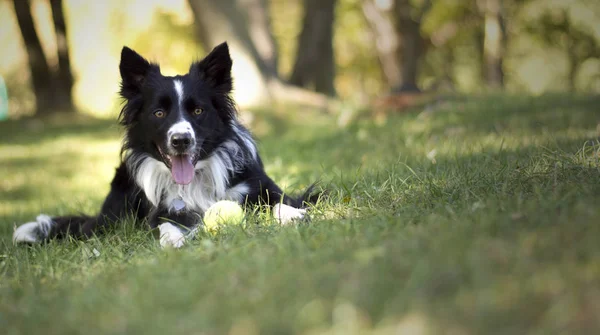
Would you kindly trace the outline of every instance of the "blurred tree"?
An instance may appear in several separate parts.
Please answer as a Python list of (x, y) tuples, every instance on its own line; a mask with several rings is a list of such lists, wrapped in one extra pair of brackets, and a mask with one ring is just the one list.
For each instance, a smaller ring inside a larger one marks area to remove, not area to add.
[(400, 74), (401, 70), (397, 54), (398, 44), (398, 39), (396, 35), (395, 28), (391, 13), (392, 1), (363, 0), (362, 5), (363, 14), (375, 39), (374, 43), (376, 48), (383, 75), (389, 87), (397, 89), (401, 84)]
[[(146, 29), (134, 36), (127, 38), (130, 47), (143, 55), (147, 55), (152, 59), (161, 65), (161, 69), (166, 73), (183, 73), (189, 70), (189, 61), (186, 57), (172, 56), (184, 54), (191, 55), (208, 53), (198, 35), (192, 20), (187, 20), (183, 21), (179, 18), (177, 13), (158, 10), (153, 13), (152, 23)], [(120, 25), (122, 29), (128, 29), (128, 25), (135, 24), (130, 22), (125, 12), (120, 14), (118, 19), (114, 19), (114, 25)]]
[[(432, 53), (444, 53), (448, 55), (443, 57), (448, 62), (438, 67), (444, 69), (444, 76), (448, 78), (448, 70), (458, 67), (469, 68), (469, 73), (477, 73), (477, 77), (469, 79), (475, 87), (481, 85), (493, 89), (502, 89), (505, 85), (505, 78), (504, 63), (508, 53), (508, 43), (511, 31), (516, 31), (514, 25), (519, 19), (519, 14), (523, 8), (530, 0), (469, 0), (463, 1), (441, 0), (435, 2), (426, 19), (422, 33), (430, 37), (432, 46), (436, 49)], [(457, 64), (447, 64), (451, 61)]]
[[(424, 77), (428, 77), (427, 84), (429, 89), (443, 87), (452, 89), (454, 85), (454, 76), (453, 72), (456, 65), (455, 49), (467, 40), (471, 40), (473, 33), (478, 29), (480, 22), (474, 6), (474, 0), (468, 1), (458, 1), (442, 0), (433, 2), (427, 1), (383, 0), (362, 0), (362, 10), (375, 39), (375, 45), (385, 79), (392, 91), (419, 91), (419, 81), (425, 84)], [(404, 36), (404, 48), (400, 49), (402, 36)]]
[[(428, 42), (426, 52), (423, 56), (425, 66), (421, 67), (421, 75), (429, 77), (429, 84), (433, 87), (453, 89), (455, 85), (455, 70), (462, 59), (459, 54), (466, 45), (472, 45), (473, 33), (478, 29), (479, 21), (474, 12), (474, 0), (466, 1), (456, 1), (442, 0), (433, 2), (421, 26), (421, 34), (427, 38)], [(470, 59), (471, 64), (479, 64)]]
[(62, 0), (50, 0), (51, 7), (57, 41), (58, 67), (56, 72), (51, 71), (43, 51), (32, 17), (30, 0), (13, 0), (17, 20), (26, 49), (31, 76), (32, 85), (36, 99), (36, 114), (47, 114), (59, 111), (74, 111), (72, 100), (72, 93), (73, 79), (71, 73), (67, 39), (67, 31), (62, 8)]
[(31, 80), (36, 100), (36, 113), (40, 114), (44, 113), (48, 113), (52, 111), (47, 105), (54, 103), (54, 92), (52, 82), (52, 75), (41, 45), (40, 40), (35, 29), (33, 18), (31, 12), (30, 0), (13, 0), (17, 20), (25, 46), (28, 58), (28, 62), (31, 75)]
[(248, 14), (248, 24), (250, 29), (249, 31), (251, 39), (256, 46), (258, 52), (262, 60), (265, 64), (266, 71), (272, 76), (276, 77), (278, 72), (278, 64), (279, 58), (277, 44), (271, 29), (271, 23), (267, 8), (268, 8), (267, 0), (243, 0), (239, 3)]
[(235, 83), (236, 99), (239, 103), (246, 105), (257, 105), (264, 104), (270, 100), (277, 100), (292, 101), (326, 108), (328, 101), (326, 97), (284, 84), (277, 71), (277, 48), (271, 31), (266, 0), (187, 0), (194, 16), (199, 38), (207, 51), (224, 41), (228, 42), (231, 56), (234, 60), (233, 75), (237, 79)]
[(50, 0), (52, 15), (54, 23), (57, 46), (58, 60), (58, 69), (55, 77), (56, 103), (58, 109), (65, 111), (74, 111), (72, 99), (73, 75), (72, 77), (67, 37), (67, 29), (63, 12), (63, 0)]
[(595, 58), (600, 59), (600, 43), (592, 33), (586, 29), (575, 24), (566, 9), (555, 11), (547, 11), (538, 18), (527, 25), (526, 30), (537, 38), (545, 47), (556, 48), (564, 53), (568, 63), (568, 67), (567, 80), (570, 91), (577, 91), (577, 75), (582, 64), (587, 60), (591, 58)]
[(414, 91), (419, 91), (417, 80), (419, 65), (424, 49), (424, 41), (421, 35), (421, 25), (424, 17), (430, 9), (432, 4), (430, 0), (417, 1), (403, 0), (395, 0), (394, 6), (394, 10), (396, 25), (396, 31), (398, 38), (398, 50), (397, 55), (399, 59), (400, 69), (400, 85), (392, 89), (397, 92)]
[(483, 18), (483, 29), (482, 58), (483, 62), (482, 67), (482, 73), (485, 81), (488, 87), (494, 89), (499, 89), (504, 87), (504, 77), (503, 64), (505, 53), (507, 37), (505, 22), (505, 18), (502, 0), (477, 0), (477, 6)]
[(335, 73), (335, 67), (333, 43), (333, 30), (335, 14), (336, 0), (304, 0), (304, 15), (302, 29), (298, 39), (298, 46), (296, 54), (296, 60), (289, 81), (291, 84), (306, 88), (310, 88), (314, 87), (314, 91), (332, 96), (336, 94), (334, 85)]

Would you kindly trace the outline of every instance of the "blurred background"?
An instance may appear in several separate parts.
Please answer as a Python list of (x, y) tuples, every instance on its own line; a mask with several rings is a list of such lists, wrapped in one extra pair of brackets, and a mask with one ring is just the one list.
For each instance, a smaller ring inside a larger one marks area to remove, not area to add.
[(186, 73), (191, 61), (199, 59), (214, 46), (227, 39), (234, 61), (235, 97), (242, 107), (269, 103), (274, 100), (318, 104), (333, 97), (362, 107), (389, 95), (420, 92), (482, 93), (492, 91), (520, 92), (535, 95), (553, 91), (600, 93), (600, 0), (217, 0), (119, 0), (97, 1), (63, 0), (0, 0), (0, 74), (5, 84), (0, 81), (1, 117), (8, 118), (74, 111), (101, 117), (114, 117), (119, 110), (120, 101), (117, 95), (119, 79), (118, 64), (121, 46), (127, 45), (153, 61), (160, 63), (163, 74)]

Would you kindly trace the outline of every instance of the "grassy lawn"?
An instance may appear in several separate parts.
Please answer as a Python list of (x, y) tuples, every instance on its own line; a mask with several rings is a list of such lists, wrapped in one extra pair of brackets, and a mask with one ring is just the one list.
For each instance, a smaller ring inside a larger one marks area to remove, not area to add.
[(101, 204), (118, 158), (120, 130), (115, 122), (79, 118), (41, 124), (27, 120), (0, 123), (0, 333), (9, 334), (125, 333), (130, 334), (517, 334), (592, 334), (600, 331), (600, 97), (552, 95), (536, 98), (515, 96), (472, 98), (440, 104), (436, 108), (396, 114), (374, 121), (365, 114), (335, 117), (302, 110), (255, 111), (250, 127), (255, 131), (269, 173), (290, 191), (298, 191), (319, 178), (331, 197), (314, 207), (312, 223), (280, 228), (265, 218), (253, 218), (247, 227), (232, 227), (213, 235), (204, 234), (181, 250), (162, 251), (152, 235), (127, 223), (117, 232), (87, 241), (58, 241), (31, 247), (11, 245), (12, 225), (32, 220), (40, 212), (56, 214), (75, 212), (94, 213)]

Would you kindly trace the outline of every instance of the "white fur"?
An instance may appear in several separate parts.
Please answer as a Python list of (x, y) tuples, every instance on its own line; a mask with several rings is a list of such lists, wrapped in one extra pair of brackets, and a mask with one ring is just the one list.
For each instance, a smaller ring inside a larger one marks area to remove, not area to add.
[(135, 171), (133, 171), (134, 178), (137, 184), (144, 192), (149, 201), (155, 206), (159, 204), (161, 197), (168, 185), (174, 184), (169, 170), (165, 164), (149, 156), (141, 156), (143, 157), (129, 158), (128, 163), (133, 166), (139, 165)]
[(256, 160), (257, 158), (257, 152), (256, 145), (251, 135), (246, 131), (244, 131), (242, 127), (235, 121), (232, 122), (232, 127), (237, 136), (242, 140), (247, 148), (250, 152), (252, 158)]
[(240, 183), (231, 188), (227, 188), (230, 175), (240, 169), (243, 165), (243, 157), (239, 152), (240, 148), (232, 141), (228, 141), (215, 151), (209, 158), (197, 162), (195, 167), (196, 173), (191, 183), (187, 185), (176, 184), (172, 179), (171, 173), (165, 164), (149, 156), (128, 159), (129, 166), (137, 166), (137, 170), (133, 171), (136, 183), (142, 188), (148, 199), (155, 207), (161, 204), (166, 208), (170, 208), (174, 199), (181, 199), (189, 210), (204, 213), (211, 205), (220, 200), (229, 200), (241, 202), (250, 189), (245, 183)]
[(180, 110), (183, 102), (183, 94), (184, 96), (183, 86), (182, 82), (179, 80), (174, 80), (174, 86), (178, 99), (178, 105)]
[(164, 223), (159, 225), (160, 237), (160, 245), (164, 248), (168, 247), (179, 248), (183, 246), (185, 242), (185, 236), (179, 228), (170, 223)]
[(194, 137), (195, 139), (195, 133), (191, 125), (188, 121), (182, 120), (181, 120), (170, 127), (167, 133), (167, 137), (170, 145), (170, 140), (173, 135), (176, 134), (180, 134), (189, 133), (193, 139)]
[(247, 184), (243, 182), (240, 183), (228, 189), (226, 193), (227, 193), (227, 199), (225, 200), (230, 200), (235, 201), (241, 204), (245, 203), (245, 198), (246, 196), (249, 192), (249, 188)]
[[(171, 126), (167, 133), (167, 137), (170, 142), (170, 138), (175, 134), (180, 134), (189, 133), (195, 139), (195, 133), (191, 124), (183, 119), (180, 120), (180, 121)], [(179, 80), (174, 80), (174, 86), (176, 94), (177, 94), (179, 110), (182, 112), (183, 99), (184, 93), (183, 83)]]
[[(171, 173), (165, 164), (149, 156), (129, 157), (128, 161), (129, 167), (138, 167), (132, 173), (137, 184), (145, 193), (149, 201), (155, 206), (161, 205), (165, 208), (170, 208), (175, 199), (180, 199), (185, 203), (186, 209), (203, 213), (216, 202), (222, 200), (230, 200), (243, 203), (250, 187), (245, 183), (240, 183), (230, 188), (228, 186), (230, 176), (242, 169), (250, 158), (244, 155), (244, 151), (236, 141), (226, 141), (208, 158), (197, 162), (195, 168), (196, 173), (191, 183), (187, 185), (176, 184), (172, 179)], [(304, 217), (306, 210), (296, 208), (282, 204), (276, 204), (273, 209), (274, 216), (280, 224), (286, 224)], [(232, 125), (237, 135), (250, 152), (251, 157), (256, 159), (256, 147), (250, 135), (234, 123)]]
[(51, 218), (47, 215), (41, 214), (37, 216), (36, 221), (26, 223), (20, 226), (14, 231), (13, 236), (13, 242), (16, 243), (23, 243), (21, 242), (34, 243), (39, 242), (39, 238), (48, 236), (51, 228), (54, 223)]
[(293, 207), (288, 205), (282, 204), (276, 204), (273, 208), (273, 214), (275, 218), (280, 224), (284, 225), (289, 223), (295, 220), (299, 220), (303, 218), (306, 213), (306, 209), (301, 209)]

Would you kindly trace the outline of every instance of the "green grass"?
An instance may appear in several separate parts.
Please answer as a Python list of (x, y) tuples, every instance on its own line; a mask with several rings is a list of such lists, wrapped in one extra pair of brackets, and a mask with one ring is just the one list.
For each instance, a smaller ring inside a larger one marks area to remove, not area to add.
[(553, 95), (536, 98), (515, 96), (473, 97), (440, 105), (435, 110), (393, 114), (384, 120), (372, 121), (366, 112), (336, 117), (303, 110), (256, 111), (251, 127), (256, 132), (268, 172), (289, 190), (299, 190), (319, 178), (331, 196), (314, 208), (312, 223), (280, 228), (265, 218), (255, 218), (248, 227), (232, 227), (213, 236), (204, 234), (181, 250), (162, 251), (153, 235), (126, 223), (120, 230), (88, 241), (58, 241), (30, 247), (11, 245), (12, 225), (30, 220), (38, 213), (94, 212), (100, 206), (118, 158), (120, 129), (112, 122), (87, 119), (41, 125), (27, 121), (0, 123), (0, 328), (3, 334), (125, 333), (130, 334), (396, 334), (578, 334), (600, 332), (600, 118), (598, 97)]

